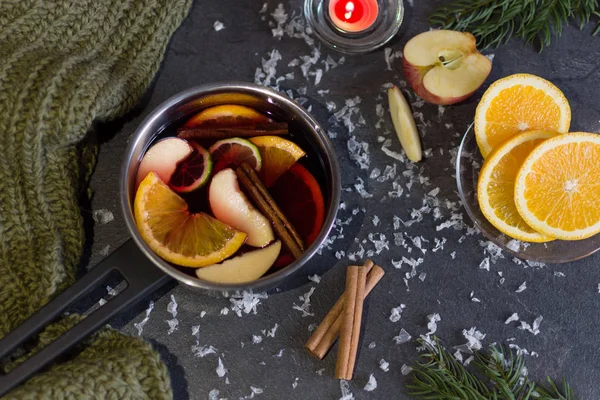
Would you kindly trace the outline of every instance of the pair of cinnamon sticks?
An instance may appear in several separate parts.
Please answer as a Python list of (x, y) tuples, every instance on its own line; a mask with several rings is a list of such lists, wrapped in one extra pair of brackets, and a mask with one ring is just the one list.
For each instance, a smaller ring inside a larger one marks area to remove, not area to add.
[(248, 163), (244, 162), (235, 170), (239, 183), (258, 209), (271, 223), (276, 235), (280, 238), (283, 244), (295, 259), (299, 259), (305, 250), (305, 245), (300, 235), (283, 213), (270, 194), (252, 167)]
[(363, 266), (351, 266), (347, 268), (345, 292), (341, 296), (309, 339), (305, 346), (310, 354), (319, 359), (323, 359), (339, 336), (340, 340), (336, 365), (336, 378), (348, 380), (352, 379), (358, 348), (362, 318), (364, 300), (381, 279), (385, 273), (382, 268), (374, 264), (371, 260), (367, 260)]

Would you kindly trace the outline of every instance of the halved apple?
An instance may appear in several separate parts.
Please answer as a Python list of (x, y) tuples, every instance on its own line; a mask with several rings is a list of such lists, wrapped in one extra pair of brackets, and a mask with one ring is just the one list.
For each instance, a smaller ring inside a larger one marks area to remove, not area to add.
[(210, 184), (209, 191), (209, 201), (211, 209), (215, 217), (221, 221), (247, 234), (247, 244), (256, 247), (262, 247), (271, 242), (274, 238), (273, 231), (269, 220), (255, 208), (240, 189), (235, 172), (230, 168), (226, 168), (214, 175)]
[(281, 242), (277, 241), (261, 249), (245, 253), (242, 255), (211, 266), (200, 268), (195, 271), (198, 278), (212, 282), (233, 284), (250, 282), (259, 278), (265, 274), (273, 264), (279, 255), (281, 248)]
[(403, 50), (403, 71), (407, 80), (417, 95), (426, 101), (435, 104), (445, 105), (457, 103), (464, 100), (470, 96), (480, 87), (491, 72), (492, 65), (491, 61), (477, 50), (475, 37), (469, 33), (447, 30), (434, 30), (419, 34), (408, 41)]
[(179, 163), (184, 160), (192, 153), (194, 149), (186, 140), (174, 137), (170, 137), (159, 141), (150, 147), (143, 157), (139, 165), (136, 180), (136, 189), (149, 172), (155, 172), (162, 181), (168, 184)]

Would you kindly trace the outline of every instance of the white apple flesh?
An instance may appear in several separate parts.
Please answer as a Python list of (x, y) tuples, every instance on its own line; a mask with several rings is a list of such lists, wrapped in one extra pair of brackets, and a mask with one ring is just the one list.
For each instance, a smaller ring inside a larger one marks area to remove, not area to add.
[(398, 87), (394, 86), (388, 90), (388, 99), (393, 125), (402, 147), (405, 151), (408, 158), (414, 162), (419, 162), (422, 158), (422, 152), (419, 134), (416, 125), (412, 112), (408, 103)]
[(162, 181), (168, 184), (172, 175), (175, 171), (178, 163), (185, 159), (193, 152), (193, 148), (186, 140), (172, 137), (159, 141), (149, 148), (143, 157), (139, 165), (136, 180), (136, 189), (144, 178), (151, 172), (155, 172)]
[(219, 220), (247, 234), (247, 244), (256, 247), (262, 247), (271, 242), (274, 238), (273, 230), (268, 219), (256, 209), (241, 190), (239, 186), (235, 172), (230, 168), (226, 168), (213, 176), (209, 189), (209, 203), (214, 216)]
[(426, 101), (434, 104), (445, 105), (457, 103), (464, 100), (473, 94), (484, 82), (491, 72), (492, 65), (491, 61), (477, 50), (475, 37), (469, 33), (446, 30), (435, 30), (422, 33), (409, 40), (403, 49), (403, 71), (407, 80), (417, 95)]
[(277, 241), (270, 245), (261, 249), (255, 250), (214, 265), (196, 269), (195, 271), (198, 278), (213, 282), (228, 284), (235, 284), (251, 282), (259, 278), (265, 274), (277, 259), (281, 249), (281, 242)]

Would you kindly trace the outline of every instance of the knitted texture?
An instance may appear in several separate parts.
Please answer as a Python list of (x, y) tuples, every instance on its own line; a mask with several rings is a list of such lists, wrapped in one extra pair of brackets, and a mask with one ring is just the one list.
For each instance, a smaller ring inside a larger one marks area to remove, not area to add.
[[(120, 117), (135, 105), (157, 72), (169, 38), (187, 14), (192, 0), (1, 0), (0, 5), (0, 338), (18, 325), (73, 281), (83, 248), (83, 226), (78, 203), (95, 161), (96, 149), (84, 140), (94, 122)], [(72, 397), (85, 399), (90, 393), (109, 398), (163, 398), (171, 396), (164, 367), (147, 344), (112, 331), (105, 331), (96, 335), (96, 340), (76, 358), (35, 377), (15, 392), (21, 397), (40, 398)], [(50, 337), (60, 326), (46, 330)]]

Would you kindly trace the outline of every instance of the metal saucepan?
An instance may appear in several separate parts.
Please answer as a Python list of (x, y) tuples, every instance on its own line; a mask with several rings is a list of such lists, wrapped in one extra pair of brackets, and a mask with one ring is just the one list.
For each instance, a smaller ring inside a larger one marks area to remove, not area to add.
[[(109, 275), (118, 272), (128, 286), (53, 342), (5, 375), (0, 375), (0, 397), (44, 367), (102, 326), (114, 315), (150, 294), (173, 278), (190, 288), (207, 292), (232, 292), (245, 290), (262, 291), (280, 286), (293, 274), (302, 268), (325, 240), (334, 223), (340, 198), (340, 172), (336, 156), (327, 135), (315, 120), (296, 102), (278, 92), (262, 86), (241, 82), (230, 82), (205, 85), (189, 89), (170, 98), (155, 109), (142, 123), (131, 139), (124, 157), (120, 178), (120, 196), (123, 215), (132, 238), (22, 324), (0, 340), (0, 359), (9, 356), (18, 347), (63, 313), (70, 306), (87, 295), (105, 281)], [(222, 284), (201, 280), (185, 269), (168, 263), (153, 252), (140, 236), (134, 220), (133, 205), (135, 177), (140, 160), (153, 141), (170, 127), (180, 124), (187, 118), (205, 108), (223, 104), (236, 104), (249, 106), (288, 122), (293, 138), (306, 152), (311, 161), (307, 166), (320, 183), (323, 191), (326, 211), (324, 224), (317, 238), (299, 259), (282, 269), (247, 284)]]

